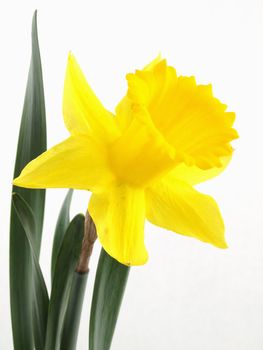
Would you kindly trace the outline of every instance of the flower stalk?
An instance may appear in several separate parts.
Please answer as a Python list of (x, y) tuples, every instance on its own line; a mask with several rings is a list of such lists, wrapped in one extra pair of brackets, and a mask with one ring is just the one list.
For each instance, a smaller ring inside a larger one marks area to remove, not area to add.
[(76, 272), (80, 274), (88, 273), (89, 269), (89, 264), (90, 258), (92, 254), (94, 244), (97, 238), (97, 233), (95, 225), (88, 211), (86, 213), (85, 220), (84, 235), (82, 243), (81, 251), (80, 256), (77, 267), (76, 268)]
[(86, 287), (89, 270), (89, 264), (90, 258), (92, 254), (94, 244), (97, 238), (96, 228), (92, 219), (88, 211), (87, 212), (85, 217), (84, 228), (84, 233), (79, 260), (75, 271), (73, 276), (71, 288), (68, 301), (68, 305), (67, 310), (65, 315), (63, 333), (62, 332), (61, 348), (65, 350), (75, 350), (76, 348), (78, 334), (81, 315)]

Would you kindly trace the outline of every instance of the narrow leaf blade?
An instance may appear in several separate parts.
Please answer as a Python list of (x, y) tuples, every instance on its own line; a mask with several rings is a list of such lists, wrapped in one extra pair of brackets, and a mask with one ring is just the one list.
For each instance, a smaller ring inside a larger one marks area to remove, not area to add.
[(60, 348), (61, 335), (62, 331), (64, 318), (67, 306), (71, 286), (74, 273), (79, 257), (81, 249), (81, 245), (84, 233), (84, 224), (85, 218), (82, 214), (78, 214), (71, 222), (66, 232), (57, 258), (54, 275), (52, 288), (49, 307), (47, 328), (45, 350), (59, 350)]
[(70, 221), (70, 207), (73, 193), (73, 189), (70, 189), (67, 194), (62, 205), (57, 222), (54, 236), (52, 252), (51, 273), (51, 281), (53, 281), (54, 273), (58, 254), (61, 247), (62, 242)]
[[(35, 10), (32, 23), (32, 52), (25, 97), (18, 142), (16, 160), (15, 164), (14, 177), (17, 177), (28, 162), (35, 158), (46, 150), (46, 126), (45, 107), (44, 92), (41, 61), (38, 41), (37, 26), (37, 14)], [(32, 190), (14, 186), (13, 191), (20, 194), (26, 201), (32, 209), (36, 220), (36, 231), (37, 255), (39, 255), (41, 240), (43, 222), (45, 198), (45, 190)]]
[(13, 194), (12, 203), (17, 214), (23, 229), (20, 234), (24, 234), (30, 249), (30, 257), (33, 262), (33, 273), (34, 281), (33, 286), (34, 296), (33, 313), (34, 317), (33, 322), (34, 334), (35, 346), (37, 350), (41, 350), (44, 349), (45, 336), (46, 330), (48, 309), (49, 301), (47, 289), (45, 283), (35, 250), (36, 243), (34, 240), (34, 234), (36, 227), (34, 216), (32, 211), (28, 204), (23, 199), (19, 194)]
[(88, 272), (84, 273), (75, 272), (73, 277), (72, 284), (69, 297), (67, 309), (65, 316), (64, 324), (61, 343), (61, 349), (66, 350), (75, 350), (76, 348), (78, 332), (83, 302), (87, 282)]
[(96, 274), (91, 310), (89, 334), (89, 350), (109, 350), (110, 348), (115, 328), (125, 288), (130, 268), (127, 266), (121, 264), (110, 256), (102, 249), (100, 256)]
[[(32, 306), (33, 302), (32, 285), (33, 281), (32, 276), (32, 262), (29, 244), (25, 236), (20, 233), (24, 230), (17, 215), (12, 205), (11, 210), (10, 235), (10, 296), (14, 349), (17, 350), (34, 350), (34, 345), (32, 327)], [(41, 153), (46, 149), (46, 134), (45, 111), (44, 96), (40, 55), (37, 34), (37, 21), (35, 12), (33, 17), (32, 26), (32, 53), (27, 85), (20, 129), (15, 166), (14, 177), (18, 176), (25, 165), (30, 161)], [(43, 221), (45, 197), (45, 190), (31, 190), (15, 187), (13, 187), (13, 191), (21, 194), (33, 210), (36, 221), (36, 230), (34, 239), (36, 243), (36, 253), (39, 257)]]

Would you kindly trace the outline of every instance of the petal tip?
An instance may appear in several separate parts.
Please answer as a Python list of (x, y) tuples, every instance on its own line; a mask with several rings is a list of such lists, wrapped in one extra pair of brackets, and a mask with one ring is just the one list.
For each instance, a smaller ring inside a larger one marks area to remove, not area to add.
[(68, 67), (73, 66), (77, 64), (77, 61), (72, 51), (70, 50), (68, 54), (68, 59), (67, 64), (68, 62)]
[(17, 178), (12, 181), (12, 185), (17, 186)]
[(128, 260), (118, 261), (127, 266), (139, 266), (144, 265), (148, 262), (149, 256), (148, 258), (148, 253), (144, 258)]
[(13, 178), (12, 185), (20, 187), (22, 185), (21, 180), (21, 176), (16, 177), (14, 180)]
[(68, 54), (68, 60), (74, 59), (74, 55), (71, 50), (70, 50)]
[(12, 181), (12, 185), (17, 187), (30, 188), (34, 188), (28, 184), (24, 181), (23, 182), (23, 178), (21, 175), (19, 176)]
[[(116, 254), (116, 252), (112, 252), (112, 250), (107, 247), (104, 246), (106, 245), (102, 245), (104, 250), (114, 259), (120, 263), (121, 264), (129, 267), (134, 266), (140, 266), (144, 265), (148, 262), (149, 258), (147, 251), (145, 255), (138, 258), (139, 257), (129, 257), (121, 256), (121, 254)], [(101, 241), (100, 243), (102, 244)], [(100, 237), (99, 238), (100, 240)]]
[(212, 244), (218, 248), (223, 249), (227, 249), (228, 247), (228, 246), (225, 240), (224, 239), (219, 241), (218, 241)]

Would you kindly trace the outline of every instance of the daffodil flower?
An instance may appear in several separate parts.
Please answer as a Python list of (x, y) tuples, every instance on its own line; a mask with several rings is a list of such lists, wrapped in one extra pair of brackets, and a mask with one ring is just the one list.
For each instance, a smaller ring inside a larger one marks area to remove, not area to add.
[(29, 163), (23, 170), (20, 176), (14, 180), (14, 185), (29, 188), (69, 188), (93, 191), (89, 205), (89, 211), (96, 225), (99, 239), (103, 247), (109, 254), (120, 262), (127, 265), (141, 265), (147, 261), (148, 255), (144, 242), (144, 226), (146, 218), (152, 223), (180, 234), (193, 237), (221, 248), (227, 247), (224, 236), (224, 224), (218, 207), (214, 199), (197, 191), (193, 186), (217, 175), (224, 170), (230, 159), (233, 151), (230, 142), (237, 137), (237, 133), (232, 127), (235, 117), (234, 113), (226, 111), (226, 106), (213, 96), (211, 85), (197, 85), (193, 77), (177, 76), (175, 69), (167, 65), (165, 60), (158, 57), (142, 70), (127, 75), (128, 89), (127, 94), (117, 106), (115, 115), (105, 109), (88, 84), (74, 56), (70, 53), (66, 73), (63, 102), (64, 121), (70, 136)]

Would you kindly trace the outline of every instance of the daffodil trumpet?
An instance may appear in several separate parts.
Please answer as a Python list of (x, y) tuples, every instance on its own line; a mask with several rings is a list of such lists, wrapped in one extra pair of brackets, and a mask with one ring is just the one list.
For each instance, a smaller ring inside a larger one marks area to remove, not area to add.
[(128, 86), (127, 93), (116, 107), (115, 114), (108, 111), (98, 99), (87, 82), (74, 56), (70, 53), (68, 59), (64, 88), (63, 107), (64, 122), (70, 134), (68, 138), (42, 154), (28, 164), (14, 181), (14, 185), (29, 188), (67, 188), (88, 190), (92, 192), (88, 208), (97, 228), (98, 238), (107, 253), (122, 264), (129, 265), (141, 265), (147, 262), (148, 256), (144, 241), (144, 231), (145, 219), (156, 225), (183, 235), (193, 237), (220, 248), (227, 248), (224, 233), (224, 223), (217, 205), (213, 198), (197, 191), (194, 186), (221, 173), (229, 163), (233, 152), (230, 142), (238, 137), (236, 130), (232, 127), (235, 117), (235, 113), (227, 111), (227, 106), (213, 96), (211, 85), (198, 85), (193, 77), (178, 76), (174, 68), (167, 65), (166, 61), (159, 56), (144, 68), (126, 76)]

